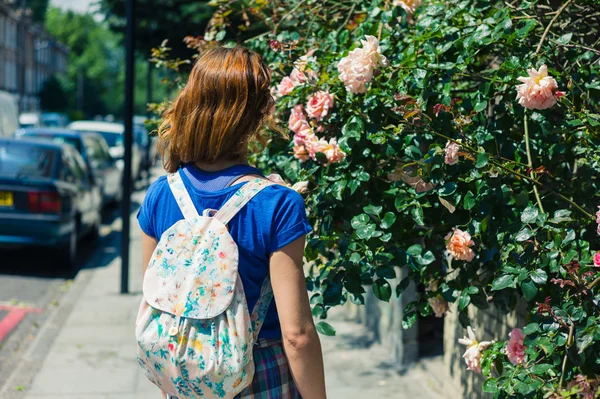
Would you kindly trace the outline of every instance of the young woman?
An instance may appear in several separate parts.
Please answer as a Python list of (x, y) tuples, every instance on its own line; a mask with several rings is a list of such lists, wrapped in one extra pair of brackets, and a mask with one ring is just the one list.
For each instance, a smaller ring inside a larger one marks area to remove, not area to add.
[[(270, 274), (274, 297), (254, 350), (256, 369), (253, 381), (238, 397), (244, 399), (326, 399), (321, 345), (312, 318), (303, 271), (303, 255), (306, 234), (311, 230), (307, 221), (303, 200), (299, 194), (282, 185), (272, 185), (260, 192), (227, 225), (239, 249), (239, 271), (250, 311), (258, 299), (262, 282)], [(270, 92), (270, 73), (260, 56), (243, 47), (227, 48), (218, 47), (204, 53), (195, 64), (187, 84), (164, 115), (164, 121), (159, 130), (159, 146), (167, 173), (179, 173), (198, 212), (208, 209), (218, 209), (247, 181), (263, 176), (261, 172), (247, 164), (248, 143), (270, 119), (274, 102)], [(183, 217), (164, 175), (151, 185), (138, 215), (141, 230), (144, 272), (162, 233)]]

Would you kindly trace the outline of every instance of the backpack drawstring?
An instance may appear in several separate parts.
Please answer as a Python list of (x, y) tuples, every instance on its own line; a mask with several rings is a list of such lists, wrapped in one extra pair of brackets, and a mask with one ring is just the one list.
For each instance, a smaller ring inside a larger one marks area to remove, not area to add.
[(175, 319), (173, 324), (169, 330), (169, 332), (168, 330), (170, 336), (175, 336), (178, 334), (181, 317), (179, 314)]

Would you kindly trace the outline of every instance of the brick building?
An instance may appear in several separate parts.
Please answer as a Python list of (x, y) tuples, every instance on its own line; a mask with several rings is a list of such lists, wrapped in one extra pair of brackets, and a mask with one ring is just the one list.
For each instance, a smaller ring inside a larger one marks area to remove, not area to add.
[(5, 91), (11, 94), (18, 105), (20, 112), (39, 111), (39, 102), (38, 95), (44, 83), (50, 76), (66, 73), (68, 48), (48, 35), (41, 26), (32, 23), (27, 11), (23, 10), (15, 1), (0, 0), (0, 91)]

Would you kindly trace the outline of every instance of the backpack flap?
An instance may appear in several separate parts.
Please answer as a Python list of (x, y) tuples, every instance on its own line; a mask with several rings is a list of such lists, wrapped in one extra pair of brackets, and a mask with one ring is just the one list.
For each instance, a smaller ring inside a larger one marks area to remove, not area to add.
[(208, 319), (213, 318), (224, 312), (231, 303), (238, 275), (238, 248), (226, 228), (217, 218), (199, 217), (191, 221), (181, 220), (164, 233), (154, 253), (145, 275), (143, 285), (144, 298), (152, 307), (177, 316), (198, 319)]

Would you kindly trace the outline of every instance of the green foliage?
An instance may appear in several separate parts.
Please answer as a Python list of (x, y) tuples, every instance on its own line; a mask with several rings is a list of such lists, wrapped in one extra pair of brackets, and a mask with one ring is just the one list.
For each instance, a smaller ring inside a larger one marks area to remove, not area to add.
[[(411, 282), (429, 287), (404, 312), (403, 326), (409, 329), (420, 315), (431, 315), (430, 299), (440, 296), (446, 301), (457, 302), (461, 324), (469, 325), (466, 309), (471, 305), (484, 310), (490, 302), (507, 313), (523, 300), (531, 311), (525, 331), (526, 361), (516, 366), (506, 358), (504, 336), (483, 352), (482, 371), (488, 378), (483, 389), (498, 398), (574, 397), (586, 384), (595, 388), (600, 370), (600, 310), (599, 269), (594, 267), (593, 254), (600, 248), (594, 214), (598, 205), (600, 161), (599, 7), (596, 1), (574, 1), (559, 10), (539, 1), (508, 3), (478, 0), (426, 1), (413, 16), (383, 0), (326, 2), (295, 0), (286, 3), (244, 0), (250, 23), (268, 26), (268, 32), (244, 43), (264, 55), (272, 67), (275, 84), (291, 73), (293, 62), (314, 48), (318, 72), (317, 81), (294, 88), (291, 94), (278, 98), (279, 117), (285, 122), (293, 105), (306, 103), (309, 96), (320, 89), (335, 95), (335, 107), (321, 123), (325, 139), (335, 138), (347, 156), (342, 162), (327, 164), (317, 160), (301, 163), (293, 157), (291, 142), (276, 139), (252, 160), (265, 171), (276, 171), (292, 182), (308, 180), (310, 192), (306, 202), (314, 229), (305, 254), (313, 266), (307, 282), (312, 291), (313, 314), (325, 317), (329, 308), (348, 302), (364, 303), (365, 285), (381, 300), (388, 301), (393, 290), (399, 296)], [(367, 35), (380, 37), (381, 51), (391, 63), (378, 69), (365, 94), (349, 94), (340, 80), (336, 64)], [(518, 78), (545, 64), (565, 95), (550, 109), (528, 111), (515, 100)], [(446, 255), (447, 236), (455, 227), (470, 234), (476, 256), (472, 261), (456, 260)], [(444, 154), (447, 141), (460, 144), (459, 163), (446, 164)], [(397, 268), (405, 268), (408, 275), (396, 288), (390, 285)], [(270, 48), (270, 39), (280, 44)]]

